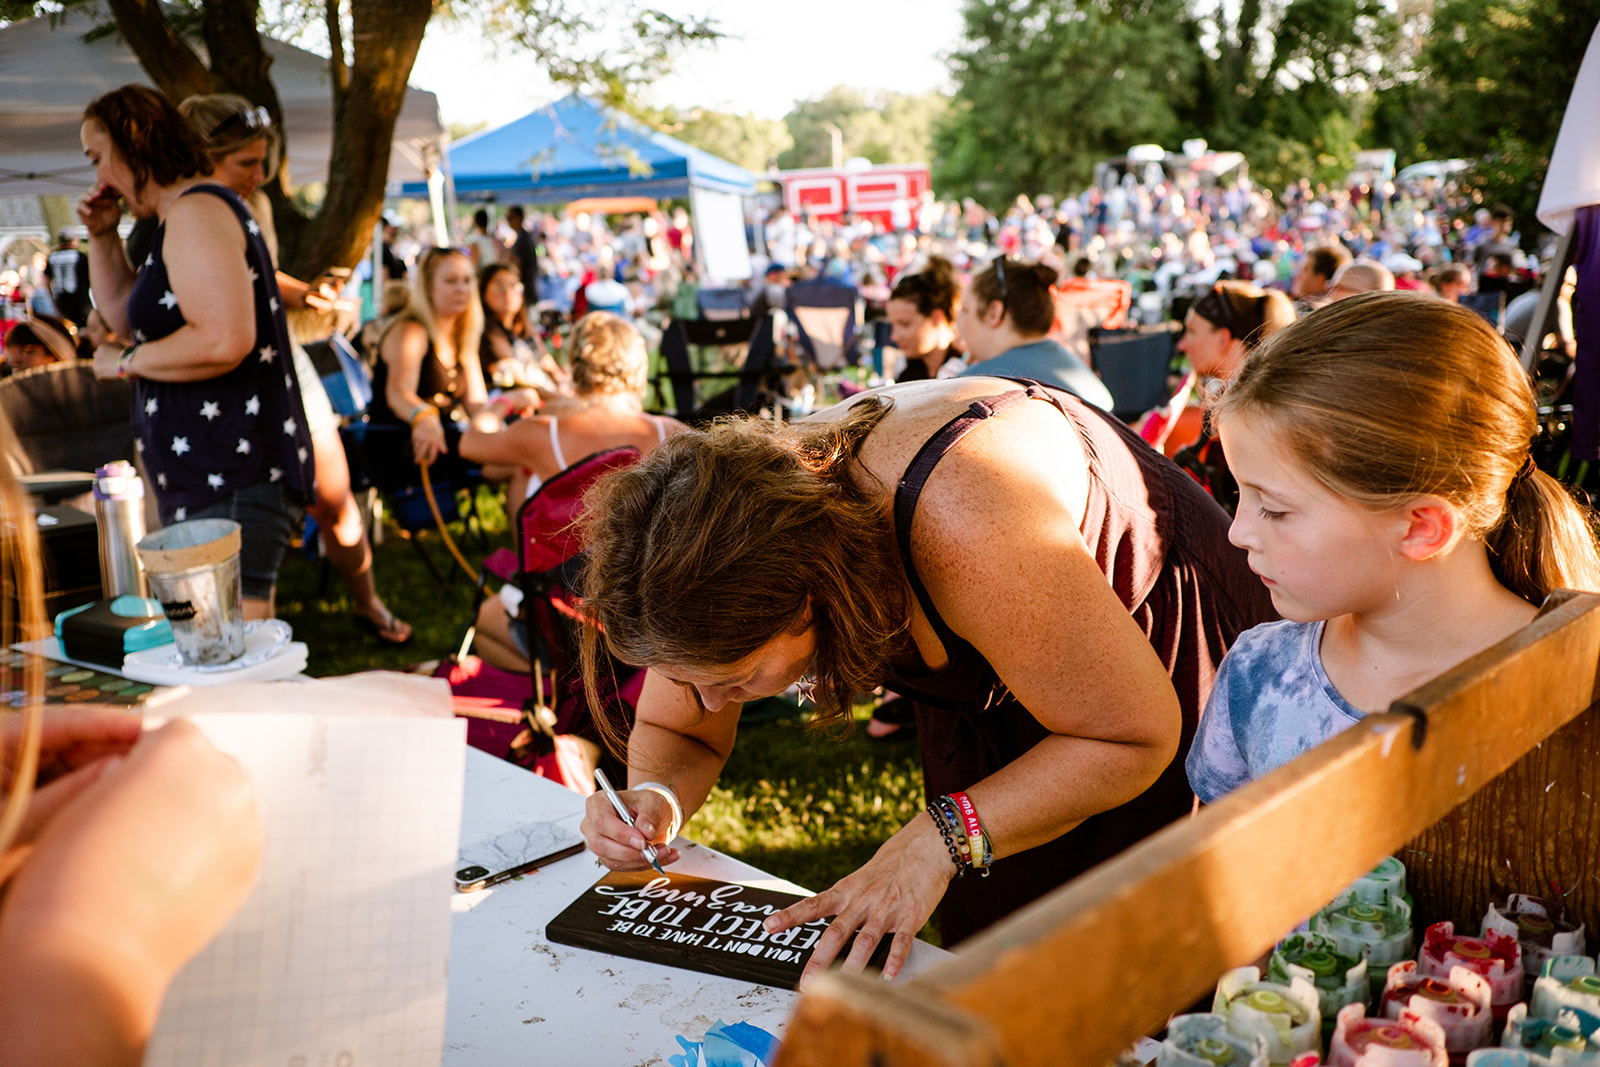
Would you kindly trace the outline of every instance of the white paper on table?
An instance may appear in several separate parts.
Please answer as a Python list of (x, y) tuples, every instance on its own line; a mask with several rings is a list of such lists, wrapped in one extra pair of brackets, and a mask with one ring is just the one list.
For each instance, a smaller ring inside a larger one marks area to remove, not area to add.
[(161, 710), (190, 717), (217, 746), (240, 760), (252, 777), (266, 838), (261, 874), (250, 899), (213, 942), (179, 974), (167, 996), (144, 1062), (151, 1067), (228, 1064), (232, 1067), (329, 1067), (336, 1064), (436, 1067), (443, 1053), (451, 913), (449, 891), (459, 843), (464, 766), (464, 722), (448, 717), (448, 688), (426, 679), (373, 675), (317, 682), (248, 683), (195, 692)]

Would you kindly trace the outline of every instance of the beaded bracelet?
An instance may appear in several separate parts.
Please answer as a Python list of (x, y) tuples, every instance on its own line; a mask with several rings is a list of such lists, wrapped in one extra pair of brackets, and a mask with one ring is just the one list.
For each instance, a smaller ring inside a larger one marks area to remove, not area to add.
[(983, 829), (974, 805), (965, 792), (957, 792), (945, 798), (952, 804), (969, 841), (973, 865), (987, 875), (992, 856), (986, 833)]
[(961, 849), (957, 842), (957, 835), (945, 819), (937, 800), (928, 803), (927, 809), (946, 846), (950, 853), (952, 861), (956, 868), (956, 878), (963, 877), (969, 868), (968, 863), (964, 862)]
[(413, 408), (408, 418), (408, 425), (415, 427), (419, 420), (430, 415), (435, 418), (439, 418), (440, 414), (437, 408), (433, 404), (423, 403)]

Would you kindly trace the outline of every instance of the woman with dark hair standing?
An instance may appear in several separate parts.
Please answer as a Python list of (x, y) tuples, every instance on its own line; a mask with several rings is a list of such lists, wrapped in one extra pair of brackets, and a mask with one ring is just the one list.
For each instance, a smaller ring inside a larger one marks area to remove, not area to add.
[(886, 306), (893, 344), (905, 355), (906, 365), (895, 381), (904, 382), (935, 378), (946, 361), (960, 356), (954, 326), (960, 294), (953, 266), (948, 260), (934, 255), (920, 272), (898, 276)]
[[(378, 594), (373, 575), (373, 554), (359, 509), (351, 492), (348, 460), (339, 433), (339, 422), (308, 354), (291, 337), (291, 348), (313, 445), (317, 490), (310, 510), (321, 533), (322, 549), (350, 593), (353, 616), (358, 626), (385, 643), (403, 645), (411, 639), (411, 626), (393, 614)], [(267, 111), (232, 93), (189, 97), (178, 106), (205, 144), (213, 166), (213, 176), (244, 199), (261, 226), (262, 236), (275, 263), (277, 252), (270, 202), (259, 188), (275, 170), (279, 137)], [(332, 290), (323, 291), (276, 270), (276, 279), (286, 308), (328, 308)]]
[(664, 845), (707, 796), (734, 744), (742, 702), (780, 693), (805, 676), (825, 725), (849, 715), (855, 696), (881, 684), (915, 698), (929, 812), (909, 822), (866, 865), (825, 892), (767, 919), (769, 933), (827, 915), (837, 916), (808, 964), (807, 976), (830, 964), (855, 936), (845, 966), (860, 969), (881, 940), (893, 939), (885, 973), (892, 978), (936, 904), (946, 946), (957, 943), (1191, 809), (1182, 760), (1223, 652), (1240, 631), (1272, 617), (1268, 596), (1227, 538), (1227, 518), (1195, 483), (1115, 419), (1065, 392), (980, 376), (890, 385), (785, 427), (748, 419), (675, 434), (631, 468), (606, 476), (589, 497), (584, 537), (585, 667), (594, 693), (601, 645), (621, 662), (650, 667), (626, 749), (632, 788), (621, 795), (639, 817), (631, 830), (602, 799), (589, 802), (584, 828), (592, 850), (612, 869), (640, 869), (644, 843)]
[[(256, 221), (234, 191), (207, 179), (213, 168), (202, 143), (176, 107), (152, 89), (131, 84), (97, 98), (86, 110), (80, 138), (96, 171), (97, 185), (76, 208), (90, 235), (91, 281), (96, 303), (112, 330), (133, 340), (126, 350), (104, 345), (94, 356), (97, 376), (134, 378), (133, 432), (164, 523), (204, 517), (232, 518), (242, 526), (241, 572), (246, 617), (271, 617), (277, 571), (291, 532), (290, 506), (308, 504), (314, 487), (312, 452), (273, 265)], [(137, 268), (128, 261), (116, 231), (125, 206), (136, 217), (155, 217), (159, 223), (147, 257)]]
[(1052, 287), (1060, 275), (1046, 264), (1027, 264), (1001, 256), (972, 278), (961, 299), (956, 329), (968, 351), (968, 366), (962, 376), (982, 375), (1032, 379), (1067, 390), (1106, 412), (1112, 408), (1112, 396), (1097, 376), (1081, 360), (1048, 336), (1054, 325), (1056, 315)]

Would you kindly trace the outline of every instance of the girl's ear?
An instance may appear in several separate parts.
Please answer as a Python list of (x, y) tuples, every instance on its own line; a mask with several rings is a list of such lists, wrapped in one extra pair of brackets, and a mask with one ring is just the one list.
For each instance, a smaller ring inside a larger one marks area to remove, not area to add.
[(1400, 544), (1400, 553), (1403, 558), (1419, 561), (1431, 559), (1451, 549), (1458, 539), (1460, 527), (1459, 515), (1455, 507), (1439, 497), (1425, 496), (1417, 499), (1402, 513), (1407, 525)]

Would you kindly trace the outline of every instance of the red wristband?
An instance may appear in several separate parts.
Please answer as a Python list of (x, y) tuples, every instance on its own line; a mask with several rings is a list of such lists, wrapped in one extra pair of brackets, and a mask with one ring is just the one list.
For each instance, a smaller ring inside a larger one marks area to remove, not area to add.
[(984, 834), (975, 807), (965, 792), (956, 792), (949, 795), (963, 823), (971, 848), (971, 853), (976, 865), (981, 865), (984, 852)]

